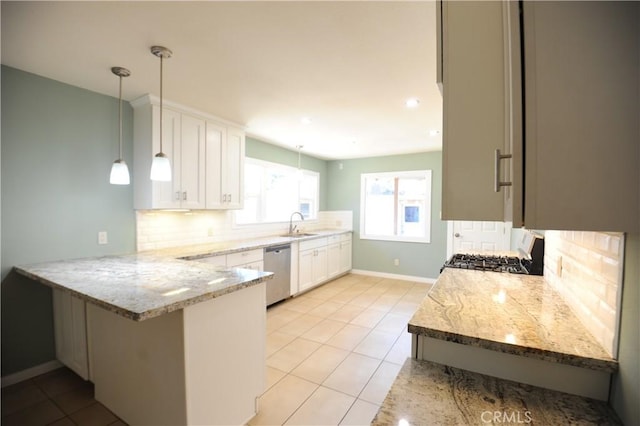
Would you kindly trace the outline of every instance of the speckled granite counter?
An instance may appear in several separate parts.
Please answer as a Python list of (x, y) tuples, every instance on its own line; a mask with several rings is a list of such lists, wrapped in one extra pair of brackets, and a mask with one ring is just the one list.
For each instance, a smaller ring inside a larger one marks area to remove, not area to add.
[(125, 317), (138, 321), (148, 319), (257, 284), (271, 278), (273, 274), (243, 269), (220, 270), (213, 266), (205, 263), (184, 261), (151, 254), (133, 254), (135, 255), (113, 256), (58, 261), (14, 267), (18, 273), (49, 286), (68, 291), (82, 299)]
[(565, 425), (569, 424), (592, 425), (622, 425), (613, 411), (606, 403), (573, 395), (521, 384), (430, 362), (417, 360), (409, 358), (405, 363), (371, 425), (380, 426), (404, 424), (409, 425), (474, 425), (507, 423), (512, 424)]
[(263, 248), (275, 245), (308, 240), (353, 232), (350, 230), (340, 230), (332, 229), (330, 230), (312, 230), (308, 235), (300, 237), (294, 237), (272, 236), (250, 239), (219, 242), (214, 243), (193, 245), (150, 251), (150, 253), (168, 257), (189, 260), (193, 260), (214, 255), (219, 255), (255, 249)]
[(610, 372), (616, 371), (617, 364), (585, 329), (561, 298), (545, 281), (543, 277), (445, 268), (435, 284), (407, 326), (410, 333), (491, 350)]
[(352, 232), (348, 230), (316, 230), (309, 236), (292, 238), (279, 236), (179, 247), (145, 252), (129, 255), (76, 259), (18, 266), (13, 269), (20, 274), (54, 288), (68, 291), (82, 299), (125, 317), (138, 321), (148, 319), (257, 284), (271, 278), (273, 274), (242, 269), (221, 270), (212, 265), (189, 261), (209, 256), (226, 254), (297, 241), (318, 238)]

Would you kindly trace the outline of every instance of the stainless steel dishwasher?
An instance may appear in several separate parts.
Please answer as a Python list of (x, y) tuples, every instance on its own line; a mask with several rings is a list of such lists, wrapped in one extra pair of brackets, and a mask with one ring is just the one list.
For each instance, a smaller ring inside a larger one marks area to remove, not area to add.
[(266, 296), (267, 306), (282, 300), (290, 296), (291, 247), (290, 244), (268, 247), (264, 249), (264, 270), (268, 272), (273, 272), (274, 276), (271, 280), (267, 280), (266, 285)]

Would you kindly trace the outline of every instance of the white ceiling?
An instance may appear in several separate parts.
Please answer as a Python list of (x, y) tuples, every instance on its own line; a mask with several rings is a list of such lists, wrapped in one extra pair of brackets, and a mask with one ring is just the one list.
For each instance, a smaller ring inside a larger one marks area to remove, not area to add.
[[(109, 70), (113, 65), (131, 69), (132, 75), (123, 81), (123, 98), (132, 100), (146, 93), (159, 94), (159, 59), (149, 52), (150, 45), (163, 45), (173, 50), (173, 57), (165, 61), (164, 98), (246, 126), (247, 133), (269, 142), (295, 149), (295, 145), (304, 145), (302, 152), (328, 159), (342, 159), (436, 150), (441, 148), (441, 135), (431, 136), (429, 130), (441, 130), (442, 116), (441, 96), (435, 83), (435, 8), (433, 2), (211, 2), (2, 2), (2, 64), (115, 97), (118, 93), (118, 80)], [(418, 97), (421, 103), (418, 108), (408, 110), (403, 103), (409, 97)], [(312, 124), (301, 124), (301, 117), (311, 117)]]

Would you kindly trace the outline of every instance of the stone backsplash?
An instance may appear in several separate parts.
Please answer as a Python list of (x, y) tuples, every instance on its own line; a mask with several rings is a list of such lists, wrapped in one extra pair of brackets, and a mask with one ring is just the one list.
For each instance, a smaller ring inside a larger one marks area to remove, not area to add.
[[(250, 225), (234, 225), (233, 220), (233, 212), (222, 210), (193, 211), (185, 212), (138, 210), (136, 214), (136, 239), (138, 251), (150, 250), (232, 240), (240, 240), (275, 235), (286, 232), (288, 228), (288, 223), (277, 223)], [(318, 213), (318, 219), (299, 222), (295, 222), (301, 230), (310, 231), (317, 229), (353, 229), (353, 216), (351, 211), (326, 211)]]
[(562, 296), (577, 316), (596, 339), (614, 358), (617, 352), (617, 334), (624, 254), (624, 233), (609, 233), (574, 231), (545, 231), (545, 262), (544, 275), (547, 280)]

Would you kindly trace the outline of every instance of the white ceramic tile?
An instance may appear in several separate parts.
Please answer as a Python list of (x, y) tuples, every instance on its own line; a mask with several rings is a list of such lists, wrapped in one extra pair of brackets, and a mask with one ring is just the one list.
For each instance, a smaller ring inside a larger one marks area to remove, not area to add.
[(356, 426), (369, 425), (372, 421), (379, 409), (379, 406), (359, 399), (354, 402), (354, 403), (341, 422), (340, 425), (351, 425)]
[(402, 366), (400, 365), (388, 362), (382, 362), (359, 396), (360, 399), (379, 405), (381, 405)]
[(322, 385), (355, 397), (359, 394), (366, 385), (373, 374), (382, 361), (359, 354), (351, 353), (333, 372), (323, 383)]
[(321, 386), (309, 397), (291, 417), (287, 420), (286, 425), (337, 425), (350, 408), (355, 400), (355, 398), (340, 392)]

